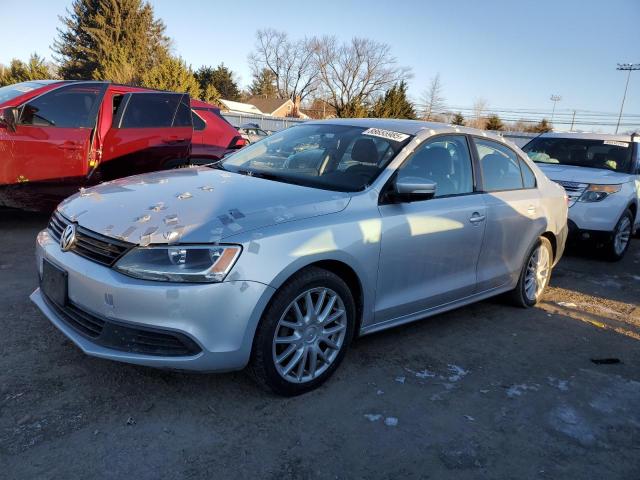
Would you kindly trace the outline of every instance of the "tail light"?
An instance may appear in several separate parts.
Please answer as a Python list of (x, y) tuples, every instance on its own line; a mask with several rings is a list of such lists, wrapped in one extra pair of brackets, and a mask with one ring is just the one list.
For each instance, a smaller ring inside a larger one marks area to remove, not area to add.
[(228, 147), (230, 149), (238, 149), (242, 148), (248, 144), (247, 140), (241, 136), (237, 136), (233, 138)]

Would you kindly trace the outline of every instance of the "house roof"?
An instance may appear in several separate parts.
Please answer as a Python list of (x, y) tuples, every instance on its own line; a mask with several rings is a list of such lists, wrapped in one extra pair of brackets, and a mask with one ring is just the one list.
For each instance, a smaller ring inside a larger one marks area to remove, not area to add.
[(271, 114), (290, 101), (293, 106), (293, 102), (289, 99), (266, 98), (257, 96), (255, 97), (251, 97), (247, 102), (255, 106), (262, 112), (266, 114)]
[(230, 111), (233, 112), (245, 113), (257, 115), (262, 115), (263, 112), (253, 104), (237, 102), (228, 100), (221, 99), (220, 101), (225, 108)]

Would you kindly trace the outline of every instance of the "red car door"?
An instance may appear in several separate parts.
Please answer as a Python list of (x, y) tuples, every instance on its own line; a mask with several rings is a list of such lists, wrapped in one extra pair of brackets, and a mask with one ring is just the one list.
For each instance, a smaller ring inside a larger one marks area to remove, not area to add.
[(177, 167), (189, 162), (193, 130), (189, 96), (184, 94), (161, 92), (137, 92), (124, 95), (119, 104), (111, 127), (104, 137), (102, 145), (102, 158), (99, 167), (99, 179), (107, 180), (135, 174)]
[(74, 184), (75, 188), (83, 183), (88, 170), (88, 155), (95, 126), (97, 114), (106, 85), (98, 83), (85, 83), (64, 86), (50, 91), (27, 102), (19, 108), (19, 118), (15, 132), (6, 132), (10, 152), (4, 159), (11, 164), (7, 170), (13, 178), (8, 178), (8, 183), (42, 182), (49, 181), (61, 186)]

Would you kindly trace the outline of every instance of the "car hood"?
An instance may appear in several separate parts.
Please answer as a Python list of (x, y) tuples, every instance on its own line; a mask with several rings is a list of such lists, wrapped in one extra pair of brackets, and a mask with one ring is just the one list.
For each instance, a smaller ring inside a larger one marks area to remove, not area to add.
[(535, 163), (545, 174), (550, 179), (556, 181), (564, 181), (594, 184), (618, 184), (627, 182), (630, 178), (629, 174), (609, 170), (569, 165), (557, 165), (553, 164)]
[(213, 243), (235, 234), (285, 222), (338, 212), (347, 207), (350, 197), (347, 193), (329, 191), (279, 182), (203, 167), (157, 172), (120, 179), (82, 190), (61, 203), (58, 210), (69, 219), (94, 232), (142, 245), (169, 243)]

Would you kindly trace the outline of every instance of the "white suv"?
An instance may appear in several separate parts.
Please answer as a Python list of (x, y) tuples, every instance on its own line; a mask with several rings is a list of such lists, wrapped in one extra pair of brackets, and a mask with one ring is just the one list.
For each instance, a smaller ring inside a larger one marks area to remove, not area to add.
[(569, 229), (573, 239), (594, 240), (597, 245), (604, 247), (606, 255), (610, 260), (620, 260), (628, 249), (632, 235), (640, 226), (638, 211), (640, 200), (640, 138), (639, 134), (627, 135), (615, 135), (584, 133), (546, 133), (535, 138), (522, 148), (548, 177), (564, 187), (569, 198)]

